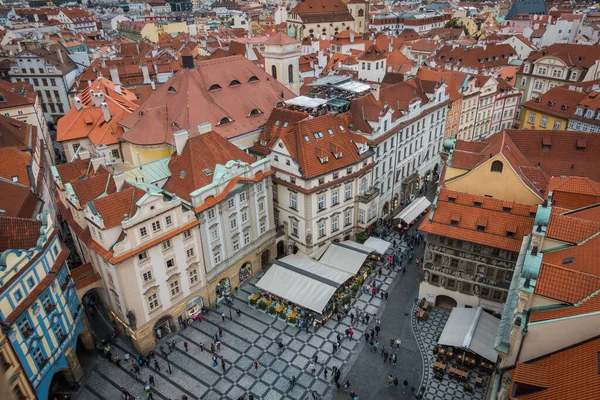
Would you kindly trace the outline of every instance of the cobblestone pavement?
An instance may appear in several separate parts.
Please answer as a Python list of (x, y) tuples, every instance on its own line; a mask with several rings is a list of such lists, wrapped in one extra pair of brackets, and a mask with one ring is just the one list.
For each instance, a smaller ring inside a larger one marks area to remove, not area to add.
[[(258, 291), (254, 285), (258, 280), (255, 276), (235, 294), (236, 300), (234, 306), (242, 312), (238, 318), (233, 311), (233, 320), (229, 320), (229, 310), (225, 307), (220, 308), (227, 316), (223, 323), (219, 312), (209, 312), (202, 320), (171, 335), (167, 340), (175, 340), (177, 347), (168, 357), (173, 374), (168, 373), (167, 360), (156, 351), (161, 372), (142, 366), (141, 379), (146, 381), (151, 373), (157, 381), (152, 393), (155, 399), (179, 399), (182, 393), (192, 399), (238, 399), (240, 395), (253, 393), (256, 399), (312, 399), (312, 390), (322, 399), (331, 399), (334, 387), (331, 374), (326, 380), (323, 375), (324, 366), (330, 367), (337, 366), (344, 374), (353, 360), (352, 354), (357, 351), (364, 342), (363, 333), (366, 326), (354, 325), (354, 340), (344, 340), (338, 353), (332, 355), (332, 346), (338, 333), (343, 337), (350, 324), (349, 317), (340, 322), (331, 319), (315, 333), (303, 331), (249, 306), (247, 300), (249, 295)], [(83, 383), (77, 398), (84, 400), (91, 399), (120, 399), (120, 387), (125, 387), (135, 396), (145, 397), (143, 383), (137, 382), (130, 366), (122, 362), (120, 368), (99, 356)], [(223, 330), (222, 347), (216, 354), (225, 358), (226, 369), (224, 374), (220, 364), (213, 368), (210, 351), (201, 351), (200, 342), (209, 348), (213, 336), (220, 326)], [(378, 312), (382, 299), (362, 294), (354, 301), (353, 306), (372, 314)], [(112, 352), (122, 358), (131, 348), (120, 338), (112, 348)], [(382, 274), (383, 290), (388, 290), (398, 273), (387, 271)], [(316, 355), (318, 359), (316, 374), (312, 374), (309, 368), (310, 359)], [(289, 390), (291, 376), (296, 376), (298, 384), (293, 390)], [(280, 353), (276, 343), (280, 338), (286, 349)], [(254, 358), (261, 364), (256, 372), (252, 366)], [(189, 344), (188, 352), (184, 350), (183, 341)]]
[[(452, 378), (446, 373), (441, 381), (433, 376), (433, 367), (436, 357), (433, 352), (433, 348), (437, 343), (436, 334), (441, 334), (451, 311), (437, 307), (432, 309), (427, 320), (418, 322), (413, 318), (412, 322), (416, 333), (418, 343), (424, 358), (424, 384), (425, 390), (423, 398), (430, 400), (443, 400), (466, 399), (483, 400), (486, 396), (486, 390), (490, 382), (489, 375), (483, 373), (479, 374), (477, 368), (471, 370), (468, 381), (475, 390), (471, 393), (464, 391), (464, 384), (456, 379)], [(483, 386), (475, 386), (475, 374), (481, 375), (483, 379)]]
[[(422, 359), (411, 324), (412, 311), (418, 292), (418, 277), (419, 271), (413, 263), (406, 265), (407, 273), (398, 277), (389, 288), (389, 297), (380, 313), (381, 327), (379, 338), (380, 345), (389, 349), (390, 343), (390, 338), (401, 339), (400, 350), (393, 348), (398, 357), (398, 362), (396, 366), (392, 366), (389, 362), (384, 363), (381, 351), (373, 352), (372, 346), (366, 346), (363, 341), (361, 350), (355, 355), (356, 359), (348, 374), (342, 377), (351, 381), (351, 389), (358, 394), (361, 400), (379, 400), (411, 398), (411, 387), (418, 391), (423, 373)], [(387, 386), (387, 377), (390, 373), (394, 377), (398, 377), (400, 384), (397, 391)], [(414, 249), (414, 258), (422, 258), (424, 247), (422, 243)], [(350, 398), (345, 392), (335, 393), (334, 400), (341, 400)], [(387, 240), (400, 243), (398, 233), (393, 233)], [(406, 393), (402, 393), (402, 383), (406, 378), (409, 384)], [(414, 228), (409, 231), (414, 234)]]

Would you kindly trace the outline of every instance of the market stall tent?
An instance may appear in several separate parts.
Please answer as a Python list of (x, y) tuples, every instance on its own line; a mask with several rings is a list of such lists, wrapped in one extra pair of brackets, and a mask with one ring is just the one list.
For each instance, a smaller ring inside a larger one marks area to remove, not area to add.
[(500, 320), (484, 311), (482, 307), (476, 308), (453, 308), (440, 337), (438, 341), (438, 345), (462, 348), (471, 351), (492, 362), (496, 362), (498, 355), (494, 348), (495, 340)]
[(305, 308), (320, 313), (324, 310), (328, 302), (338, 288), (345, 282), (351, 278), (352, 274), (331, 267), (319, 262), (298, 254), (293, 254), (277, 260), (273, 264), (255, 286), (260, 289)]
[(410, 225), (423, 213), (431, 206), (431, 202), (424, 197), (420, 197), (407, 206), (399, 215), (398, 218), (400, 219), (408, 225)]
[(364, 246), (371, 248), (378, 254), (380, 255), (384, 255), (387, 250), (391, 244), (391, 243), (384, 240), (376, 237), (371, 236), (365, 241)]
[(332, 243), (321, 257), (319, 261), (340, 270), (354, 275), (358, 273), (364, 262), (374, 249), (349, 240), (338, 243)]

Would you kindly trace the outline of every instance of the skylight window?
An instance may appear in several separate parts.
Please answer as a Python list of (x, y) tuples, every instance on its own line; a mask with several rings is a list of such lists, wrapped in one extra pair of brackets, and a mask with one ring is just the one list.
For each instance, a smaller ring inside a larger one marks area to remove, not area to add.
[(339, 125), (339, 129), (342, 131), (345, 131), (345, 128), (341, 125)]
[(259, 80), (256, 76), (252, 75), (254, 76), (251, 76), (248, 80), (249, 83), (252, 82), (258, 81)]
[(280, 121), (278, 120), (276, 120), (274, 125), (277, 126), (279, 126), (280, 125)]
[(304, 138), (306, 142), (310, 142), (310, 139), (308, 135), (305, 135)]
[(332, 129), (329, 128), (327, 131), (328, 131), (329, 135), (333, 135), (333, 133)]
[(317, 132), (313, 133), (314, 138), (317, 139), (323, 138), (323, 133), (319, 131), (320, 132)]
[(237, 86), (241, 84), (238, 80), (232, 80), (229, 85), (230, 87), (235, 86)]
[(209, 91), (212, 91), (217, 90), (222, 88), (221, 86), (217, 84), (214, 84), (210, 86)]
[(218, 126), (219, 125), (223, 125), (234, 121), (229, 117), (223, 117), (219, 122)]
[(206, 168), (202, 171), (204, 172), (206, 176), (208, 176), (212, 175), (212, 171), (208, 168)]

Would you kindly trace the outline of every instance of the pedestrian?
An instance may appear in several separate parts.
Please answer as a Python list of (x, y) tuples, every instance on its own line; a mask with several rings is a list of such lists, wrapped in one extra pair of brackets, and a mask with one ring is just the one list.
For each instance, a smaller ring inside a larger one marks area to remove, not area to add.
[(378, 325), (377, 324), (375, 328), (376, 336), (377, 337), (378, 337), (380, 330), (380, 326)]
[(397, 362), (397, 355), (395, 353), (392, 355), (391, 362), (394, 367), (395, 366)]
[(354, 332), (352, 328), (350, 328), (349, 331), (349, 339), (352, 340), (353, 338)]
[(237, 316), (240, 317), (241, 311), (238, 309), (236, 309)]
[(121, 361), (119, 356), (117, 355), (114, 356), (114, 361), (117, 366), (120, 367), (120, 363)]
[(201, 342), (200, 345), (201, 352), (203, 352), (205, 347), (204, 345), (205, 344)]
[(213, 363), (212, 365), (213, 367), (217, 367), (217, 358), (213, 353), (212, 359)]
[(337, 352), (338, 344), (336, 343), (332, 343), (332, 354), (335, 354)]
[(408, 385), (408, 381), (406, 378), (403, 382), (402, 391), (403, 393), (407, 393), (406, 392)]
[(373, 351), (376, 352), (377, 352), (377, 351), (379, 347), (379, 343), (380, 342), (376, 341), (373, 347)]
[(348, 379), (344, 384), (344, 391), (347, 392), (350, 386), (350, 383)]
[(385, 291), (385, 298), (386, 302), (388, 299), (388, 293), (389, 292)]
[(253, 366), (254, 366), (256, 372), (258, 370), (259, 364), (258, 360), (254, 360), (253, 362)]
[(221, 342), (219, 339), (216, 344), (217, 350), (220, 350), (221, 348)]
[(369, 324), (370, 319), (370, 315), (368, 314), (366, 314), (365, 317), (366, 323)]
[(215, 344), (218, 339), (218, 332), (214, 334), (213, 337), (213, 341)]
[(221, 358), (221, 365), (223, 372), (224, 373), (225, 373), (226, 367), (226, 366), (225, 362), (223, 358)]
[(124, 357), (125, 362), (128, 363), (129, 363), (130, 357), (130, 356), (127, 352)]
[(157, 360), (155, 358), (154, 360), (154, 369), (158, 371), (159, 373), (161, 370)]
[(394, 391), (397, 391), (399, 382), (398, 378), (396, 376), (393, 381)]
[(309, 364), (309, 368), (311, 371), (311, 373), (315, 374), (316, 370), (316, 366), (315, 366), (314, 362), (312, 362)]
[(316, 353), (314, 356), (314, 363), (317, 364), (318, 364), (318, 356)]
[(292, 391), (295, 386), (297, 381), (295, 376), (294, 376), (290, 379), (289, 384), (290, 382), (290, 386), (289, 390)]
[(221, 314), (222, 322), (226, 321), (225, 320), (225, 314), (223, 311)]
[(401, 339), (399, 337), (397, 340), (396, 338), (396, 342), (395, 340), (397, 350), (401, 349), (400, 348), (401, 343)]
[(353, 324), (354, 320), (355, 317), (353, 313), (351, 312), (350, 314), (351, 324)]
[(345, 332), (345, 336), (348, 340), (349, 336), (349, 329), (346, 329)]
[(211, 343), (211, 353), (213, 353), (214, 355), (215, 351), (215, 344), (213, 343)]
[(219, 326), (218, 332), (219, 338), (221, 338), (223, 334), (222, 328), (220, 327)]
[(186, 341), (184, 341), (184, 347), (186, 352), (188, 352), (188, 342)]
[(149, 375), (149, 383), (151, 386), (155, 386), (155, 379), (153, 375)]
[(386, 351), (386, 347), (384, 346), (382, 346), (381, 351), (381, 355), (384, 356), (384, 354)]
[(365, 341), (368, 342), (369, 342), (369, 340), (370, 336), (368, 332), (365, 332), (364, 337), (365, 337)]
[(156, 335), (159, 340), (162, 338), (162, 332), (160, 328), (157, 328), (156, 331)]
[(388, 382), (387, 387), (391, 387), (393, 383), (393, 379), (392, 375), (388, 375), (387, 380)]
[(384, 363), (388, 363), (387, 362), (389, 356), (389, 352), (386, 350), (384, 353)]
[(390, 348), (392, 348), (394, 346), (395, 340), (394, 338), (390, 338)]
[(326, 366), (323, 371), (323, 373), (324, 379), (328, 379), (328, 369)]
[(336, 336), (338, 344), (340, 344), (342, 340), (341, 336), (338, 332)]

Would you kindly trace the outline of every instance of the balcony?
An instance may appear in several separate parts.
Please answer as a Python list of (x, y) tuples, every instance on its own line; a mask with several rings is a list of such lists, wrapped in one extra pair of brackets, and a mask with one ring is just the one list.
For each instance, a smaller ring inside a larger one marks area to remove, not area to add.
[(379, 189), (374, 187), (371, 187), (362, 194), (358, 194), (359, 201), (362, 203), (369, 203), (373, 200), (378, 196), (379, 196)]

